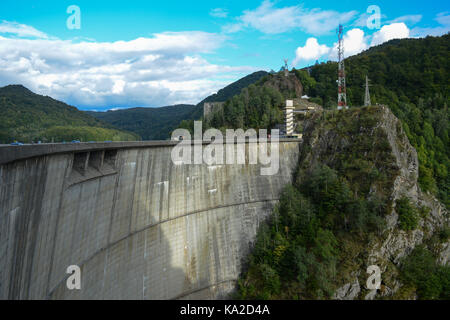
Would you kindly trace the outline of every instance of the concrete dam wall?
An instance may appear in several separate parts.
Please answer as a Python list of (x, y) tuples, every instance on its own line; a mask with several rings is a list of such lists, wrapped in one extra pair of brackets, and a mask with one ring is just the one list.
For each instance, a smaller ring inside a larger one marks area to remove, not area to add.
[[(243, 262), (252, 245), (259, 225), (270, 214), (282, 188), (290, 181), (298, 159), (299, 141), (279, 141), (280, 168), (277, 174), (270, 176), (260, 176), (261, 165), (176, 165), (170, 160), (174, 142), (97, 143), (85, 144), (0, 147), (0, 299), (204, 299), (225, 298), (235, 287)], [(66, 285), (69, 265), (78, 265), (81, 270), (81, 290), (69, 290)]]

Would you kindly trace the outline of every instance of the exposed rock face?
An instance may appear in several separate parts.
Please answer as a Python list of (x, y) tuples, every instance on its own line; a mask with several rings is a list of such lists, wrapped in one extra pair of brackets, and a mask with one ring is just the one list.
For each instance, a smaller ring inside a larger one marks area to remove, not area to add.
[(301, 98), (303, 94), (303, 87), (301, 83), (295, 75), (289, 74), (287, 77), (283, 74), (274, 74), (269, 80), (264, 83), (264, 86), (271, 87), (281, 92), (286, 96), (289, 96), (284, 93), (291, 92), (295, 92), (296, 98)]
[[(379, 107), (378, 123), (373, 127), (373, 131), (379, 128), (384, 132), (393, 156), (393, 166), (397, 168), (388, 197), (392, 207), (391, 211), (386, 217), (386, 227), (380, 236), (370, 242), (366, 251), (368, 252), (364, 269), (371, 265), (378, 265), (382, 273), (382, 283), (381, 290), (371, 291), (364, 287), (368, 275), (365, 270), (354, 270), (352, 278), (335, 291), (334, 299), (373, 299), (384, 296), (391, 296), (401, 287), (401, 283), (397, 280), (399, 263), (403, 257), (408, 256), (416, 246), (422, 243), (445, 225), (449, 224), (448, 214), (444, 206), (432, 195), (423, 193), (418, 186), (418, 171), (419, 165), (416, 151), (409, 142), (400, 122), (386, 106)], [(300, 158), (306, 162), (305, 166), (315, 163), (324, 163), (328, 165), (332, 164), (335, 157), (350, 145), (349, 138), (339, 136), (338, 132), (323, 130), (319, 134), (315, 127), (317, 123), (317, 117), (310, 121), (305, 123), (305, 143), (311, 147), (303, 152)], [(402, 198), (404, 196), (408, 197), (417, 207), (426, 207), (430, 211), (425, 215), (420, 217), (419, 226), (415, 230), (407, 232), (400, 229), (398, 225), (398, 215), (395, 210), (395, 200)], [(450, 246), (448, 242), (439, 246), (439, 262), (447, 265), (450, 252)], [(376, 185), (370, 189), (375, 192)]]
[(292, 100), (294, 100), (294, 104), (295, 110), (308, 110), (317, 112), (318, 111), (322, 111), (323, 109), (323, 107), (315, 103), (311, 102), (307, 99), (301, 98), (296, 98)]
[[(416, 150), (412, 147), (403, 131), (399, 120), (391, 113), (387, 107), (384, 107), (382, 127), (384, 127), (397, 164), (400, 170), (400, 174), (395, 179), (391, 197), (395, 200), (400, 198), (406, 196), (411, 200), (419, 207), (425, 207), (430, 209), (429, 213), (420, 220), (418, 229), (412, 231), (406, 232), (398, 228), (398, 215), (394, 208), (391, 213), (387, 218), (387, 229), (385, 233), (385, 239), (383, 242), (373, 241), (367, 263), (369, 265), (378, 265), (384, 274), (383, 282), (386, 288), (384, 293), (378, 293), (382, 296), (393, 294), (401, 285), (396, 278), (396, 272), (386, 272), (392, 265), (397, 266), (402, 258), (410, 254), (414, 248), (422, 243), (445, 225), (449, 223), (447, 212), (442, 204), (435, 198), (428, 194), (424, 194), (420, 189), (417, 182), (419, 165)], [(444, 249), (441, 254), (442, 258), (441, 263), (448, 261), (448, 254)], [(448, 243), (444, 245), (448, 248)]]
[(361, 290), (358, 279), (356, 277), (354, 283), (347, 283), (343, 286), (341, 288), (337, 289), (333, 297), (333, 299), (340, 300), (352, 300), (356, 298), (359, 294)]
[(225, 102), (205, 102), (203, 106), (203, 115), (204, 119), (208, 119), (214, 113), (220, 110), (222, 110), (224, 103)]
[(447, 265), (449, 260), (450, 254), (450, 243), (445, 243), (444, 245), (443, 243), (440, 249), (439, 263), (443, 265)]

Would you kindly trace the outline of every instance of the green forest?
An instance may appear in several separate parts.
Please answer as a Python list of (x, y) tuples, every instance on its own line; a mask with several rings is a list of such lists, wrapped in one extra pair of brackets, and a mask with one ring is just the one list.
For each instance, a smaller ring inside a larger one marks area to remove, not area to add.
[(264, 128), (270, 128), (283, 121), (283, 115), (282, 108), (285, 103), (283, 95), (277, 90), (270, 87), (262, 86), (257, 83), (244, 88), (239, 95), (234, 96), (225, 102), (222, 110), (214, 113), (207, 123), (207, 127), (220, 128), (218, 129), (231, 128), (251, 128), (255, 129)]
[(215, 94), (209, 96), (203, 100), (197, 105), (203, 106), (203, 103), (208, 102), (223, 102), (234, 96), (240, 94), (241, 90), (258, 81), (262, 78), (268, 75), (268, 73), (264, 71), (258, 71), (244, 77), (221, 89)]
[[(448, 126), (450, 118), (449, 110), (450, 74), (450, 34), (439, 37), (429, 37), (422, 39), (411, 39), (393, 40), (346, 59), (347, 93), (349, 107), (363, 106), (366, 74), (370, 79), (371, 101), (373, 105), (380, 104), (387, 105), (402, 122), (408, 138), (417, 151), (420, 163), (419, 182), (423, 191), (428, 191), (434, 194), (449, 208), (450, 202), (449, 196), (450, 178), (448, 174), (450, 163), (450, 155)], [(281, 95), (280, 90), (271, 90), (264, 85), (273, 75), (266, 75), (255, 83), (245, 88), (237, 95), (227, 100), (222, 110), (209, 119), (204, 127), (229, 128), (271, 128), (277, 123), (282, 123), (284, 99), (293, 97), (293, 92), (283, 92)], [(336, 85), (337, 69), (337, 62), (320, 63), (301, 70), (292, 70), (302, 84), (304, 93), (311, 97), (310, 101), (324, 106), (325, 110), (335, 109), (337, 104), (337, 89)], [(193, 126), (192, 121), (183, 121), (179, 127), (191, 129)]]
[[(282, 74), (265, 74), (257, 80), (239, 91), (240, 93), (234, 95), (225, 101), (223, 108), (215, 112), (204, 121), (203, 125), (203, 129), (216, 128), (223, 131), (227, 128), (252, 128), (257, 130), (263, 128), (271, 129), (284, 121), (283, 109), (286, 98), (296, 98), (295, 85), (302, 86), (298, 81), (286, 80)], [(193, 132), (193, 120), (183, 120), (178, 127), (187, 129)], [(252, 77), (251, 80), (256, 79)]]
[(170, 136), (170, 132), (175, 129), (177, 125), (181, 120), (190, 118), (195, 109), (194, 105), (184, 105), (178, 105), (155, 108), (131, 108), (127, 109), (103, 112), (89, 112), (87, 113), (100, 120), (110, 124), (117, 128), (138, 134), (144, 140), (167, 140)]
[(170, 138), (170, 133), (177, 128), (193, 128), (193, 119), (199, 119), (203, 113), (203, 104), (206, 102), (222, 102), (234, 96), (239, 94), (241, 90), (256, 82), (269, 73), (263, 71), (258, 71), (244, 77), (219, 90), (218, 92), (209, 96), (196, 105), (186, 105), (186, 104), (162, 107), (154, 108), (132, 108), (120, 110), (104, 112), (87, 112), (91, 115), (98, 119), (106, 122), (120, 129), (136, 133), (145, 140), (165, 140)]
[[(388, 196), (396, 172), (392, 162), (387, 139), (381, 134), (370, 138), (365, 130), (377, 123), (376, 107), (352, 108), (347, 111), (326, 111), (319, 121), (321, 127), (336, 131), (340, 137), (351, 139), (350, 147), (335, 154), (323, 155), (333, 159), (329, 166), (318, 164), (308, 171), (309, 163), (299, 167), (293, 184), (286, 187), (268, 224), (262, 224), (246, 270), (238, 281), (239, 289), (235, 297), (241, 299), (329, 299), (342, 280), (349, 279), (349, 270), (362, 269), (366, 258), (366, 244), (378, 237), (385, 224), (385, 215), (395, 205), (398, 216), (398, 227), (407, 232), (417, 229), (419, 219), (430, 211), (425, 207), (417, 207), (406, 197), (399, 198), (394, 205)], [(371, 78), (371, 103), (387, 105), (400, 120), (408, 139), (418, 152), (419, 166), (419, 183), (422, 190), (434, 194), (449, 208), (449, 141), (448, 137), (450, 77), (450, 35), (421, 39), (394, 40), (353, 57), (346, 59), (347, 87), (349, 106), (356, 107), (363, 105), (365, 76)], [(415, 295), (420, 299), (449, 299), (450, 285), (450, 267), (438, 264), (433, 248), (449, 240), (450, 230), (446, 226), (423, 245), (418, 247), (400, 262), (399, 267), (388, 266), (387, 273), (397, 272), (403, 287), (394, 295), (394, 299), (408, 299)], [(327, 62), (301, 70), (293, 70), (311, 101), (322, 105), (328, 110), (336, 108), (336, 62)], [(376, 197), (368, 196), (372, 185), (380, 192)], [(357, 122), (354, 118), (359, 113)]]
[[(299, 166), (294, 178), (294, 183), (285, 188), (268, 224), (261, 224), (256, 241), (246, 269), (238, 281), (239, 289), (235, 297), (241, 299), (330, 299), (342, 280), (349, 279), (352, 270), (363, 269), (367, 258), (367, 246), (370, 241), (381, 237), (385, 226), (385, 216), (393, 206), (390, 196), (393, 180), (398, 173), (386, 135), (377, 125), (380, 117), (379, 107), (367, 107), (332, 113), (321, 119), (316, 119), (318, 124), (317, 135), (321, 135), (325, 130), (341, 137), (335, 144), (347, 146), (337, 154), (325, 150), (320, 155), (321, 163), (307, 161), (308, 149), (300, 155)], [(413, 292), (421, 299), (447, 299), (450, 288), (450, 267), (439, 266), (431, 252), (426, 247), (418, 249), (401, 264), (400, 277), (405, 285), (396, 298), (410, 297)], [(406, 232), (418, 228), (418, 217), (429, 212), (427, 207), (416, 207), (406, 196), (397, 200), (396, 206), (399, 216), (399, 228)], [(445, 227), (430, 243), (448, 242), (449, 233)], [(374, 195), (373, 190), (379, 190)]]
[(140, 140), (139, 136), (135, 134), (118, 130), (111, 125), (101, 121), (81, 111), (76, 108), (46, 96), (42, 96), (34, 93), (20, 85), (10, 85), (0, 89), (0, 143), (9, 143), (15, 141), (26, 143), (41, 141), (44, 142), (57, 142), (77, 140), (84, 141), (127, 141)]
[[(423, 191), (428, 191), (438, 196), (441, 201), (449, 207), (450, 203), (448, 198), (450, 183), (448, 172), (450, 164), (449, 160), (450, 154), (448, 128), (450, 117), (449, 108), (450, 78), (450, 33), (441, 37), (429, 37), (422, 39), (411, 39), (393, 40), (346, 59), (345, 64), (347, 80), (347, 99), (350, 106), (363, 106), (365, 77), (370, 77), (371, 104), (386, 104), (402, 122), (411, 144), (415, 147), (418, 153), (420, 165), (420, 175), (419, 182)], [(305, 93), (312, 98), (311, 101), (318, 103), (329, 109), (336, 107), (336, 79), (337, 65), (334, 61), (315, 65), (309, 68), (294, 71), (303, 84)]]

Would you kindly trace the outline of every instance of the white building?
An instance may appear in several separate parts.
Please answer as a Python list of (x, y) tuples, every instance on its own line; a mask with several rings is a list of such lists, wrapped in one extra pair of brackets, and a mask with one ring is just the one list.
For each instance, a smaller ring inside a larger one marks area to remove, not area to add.
[(293, 134), (294, 130), (294, 105), (293, 100), (286, 100), (285, 115), (286, 131), (286, 135), (289, 136)]

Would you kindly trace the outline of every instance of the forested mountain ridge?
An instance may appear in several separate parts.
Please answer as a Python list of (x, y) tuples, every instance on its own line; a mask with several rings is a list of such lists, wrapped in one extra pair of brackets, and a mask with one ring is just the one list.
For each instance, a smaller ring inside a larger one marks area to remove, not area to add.
[[(405, 131), (411, 143), (418, 150), (419, 164), (419, 183), (422, 189), (436, 195), (448, 208), (450, 204), (449, 196), (450, 184), (449, 170), (450, 166), (450, 155), (448, 127), (450, 116), (448, 108), (450, 101), (450, 34), (439, 37), (430, 37), (419, 39), (402, 39), (389, 41), (345, 60), (347, 83), (347, 99), (350, 106), (363, 106), (366, 74), (370, 80), (371, 101), (373, 105), (386, 104), (402, 122)], [(272, 77), (287, 80), (281, 73), (267, 75), (226, 101), (222, 110), (210, 117), (206, 127), (224, 128), (229, 127), (270, 127), (282, 121), (283, 99), (292, 98), (293, 94), (282, 93), (279, 89), (267, 90), (263, 87)], [(299, 70), (292, 70), (301, 83), (303, 93), (311, 97), (310, 101), (322, 105), (327, 109), (335, 109), (337, 105), (337, 63), (330, 61)], [(193, 127), (192, 121), (183, 121), (180, 126), (188, 129)]]
[(240, 94), (241, 90), (257, 82), (262, 78), (269, 74), (265, 71), (257, 71), (242, 78), (232, 83), (221, 89), (216, 93), (209, 96), (198, 103), (194, 111), (189, 118), (183, 119), (184, 120), (196, 120), (200, 119), (203, 115), (203, 104), (206, 102), (224, 102), (228, 100), (234, 96)]
[(236, 94), (243, 88), (258, 80), (268, 73), (264, 71), (260, 71), (251, 74), (225, 87), (196, 105), (183, 104), (158, 108), (134, 108), (104, 112), (81, 111), (74, 107), (49, 97), (36, 94), (21, 85), (10, 85), (0, 89), (0, 143), (8, 143), (14, 141), (29, 142), (33, 141), (54, 142), (77, 140), (89, 141), (118, 140), (164, 140), (170, 138), (170, 133), (183, 119), (196, 119), (202, 117), (203, 107), (203, 102), (212, 101), (223, 101)]
[(43, 141), (44, 142), (56, 142), (67, 141), (75, 139), (84, 141), (97, 140), (101, 141), (108, 140), (139, 140), (139, 137), (133, 133), (117, 130), (113, 126), (99, 120), (81, 111), (74, 107), (49, 97), (36, 94), (21, 85), (11, 85), (0, 88), (0, 143), (7, 143), (17, 140), (21, 142)]
[(154, 108), (133, 108), (104, 112), (87, 112), (92, 116), (109, 123), (120, 129), (127, 130), (138, 134), (145, 140), (164, 140), (170, 138), (170, 133), (177, 128), (181, 121), (201, 118), (203, 114), (203, 104), (206, 102), (222, 102), (239, 93), (244, 88), (257, 81), (269, 73), (263, 71), (258, 71), (244, 77), (219, 90), (218, 92), (209, 96), (196, 105), (189, 105), (185, 104)]
[[(430, 37), (419, 39), (409, 39), (393, 40), (346, 59), (347, 97), (350, 106), (359, 106), (363, 105), (365, 77), (369, 76), (371, 99), (372, 104), (386, 104), (402, 122), (406, 133), (411, 143), (419, 153), (420, 171), (419, 182), (422, 189), (438, 195), (440, 200), (444, 202), (448, 207), (450, 203), (448, 196), (450, 187), (450, 178), (448, 174), (450, 166), (450, 154), (448, 128), (450, 117), (448, 107), (450, 103), (450, 33), (440, 37)], [(334, 62), (326, 62), (301, 70), (295, 70), (305, 88), (305, 93), (312, 97), (314, 102), (321, 104), (326, 108), (334, 108), (337, 103), (336, 74), (338, 65)]]
[[(349, 106), (362, 106), (364, 101), (365, 80), (366, 74), (369, 78), (372, 103), (389, 104), (400, 102), (406, 102), (418, 104), (420, 99), (434, 98), (436, 94), (444, 95), (448, 104), (450, 88), (449, 72), (450, 68), (450, 33), (439, 37), (430, 37), (415, 39), (400, 39), (392, 40), (345, 59), (346, 80), (347, 88), (347, 98)], [(315, 83), (304, 90), (309, 96), (321, 98), (325, 107), (333, 107), (337, 103), (336, 84), (337, 62), (326, 62), (302, 70), (308, 70)]]
[(203, 103), (208, 102), (224, 102), (235, 95), (239, 94), (243, 88), (247, 87), (252, 84), (258, 81), (265, 76), (269, 74), (265, 71), (257, 71), (242, 78), (232, 83), (221, 89), (215, 94), (209, 96), (200, 102), (199, 101), (199, 105), (203, 105)]
[(195, 105), (180, 104), (182, 105), (178, 105), (155, 108), (142, 108), (142, 107), (102, 112), (86, 112), (89, 114), (98, 119), (108, 123), (120, 129), (136, 133), (145, 140), (167, 140), (170, 136), (170, 132), (175, 129), (177, 124), (184, 119), (190, 118), (195, 109)]
[[(257, 81), (240, 90), (239, 94), (233, 96), (225, 101), (223, 108), (212, 113), (205, 122), (203, 126), (204, 129), (211, 127), (223, 130), (227, 128), (251, 128), (256, 129), (265, 128), (270, 129), (283, 122), (283, 110), (286, 99), (301, 98), (303, 91), (303, 86), (299, 79), (293, 74), (286, 76), (282, 73), (266, 74)], [(193, 120), (185, 120), (180, 123), (180, 127), (193, 131)]]

